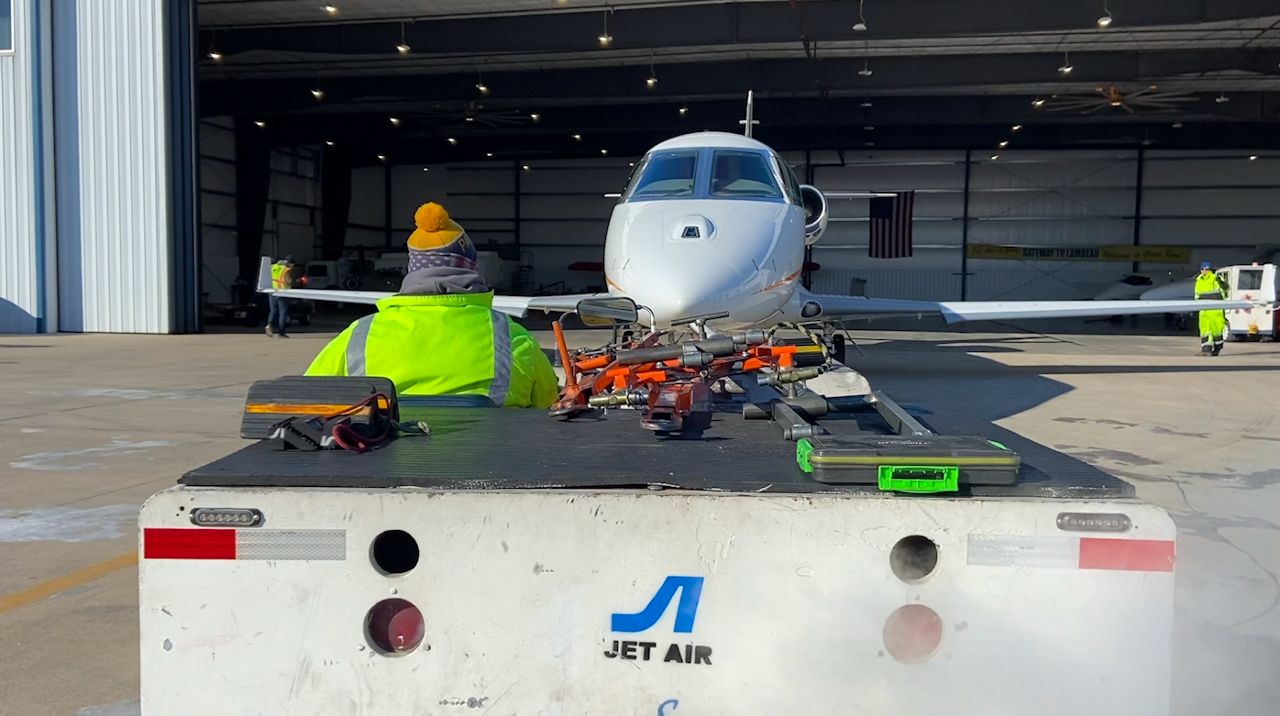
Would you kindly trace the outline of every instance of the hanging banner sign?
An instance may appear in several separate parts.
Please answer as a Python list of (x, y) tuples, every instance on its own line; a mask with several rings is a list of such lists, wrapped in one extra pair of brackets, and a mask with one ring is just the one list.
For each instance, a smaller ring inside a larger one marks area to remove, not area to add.
[(1095, 261), (1144, 262), (1182, 264), (1189, 263), (1192, 249), (1183, 247), (1157, 246), (1054, 247), (1026, 247), (980, 244), (968, 244), (967, 256), (972, 259), (1038, 261)]

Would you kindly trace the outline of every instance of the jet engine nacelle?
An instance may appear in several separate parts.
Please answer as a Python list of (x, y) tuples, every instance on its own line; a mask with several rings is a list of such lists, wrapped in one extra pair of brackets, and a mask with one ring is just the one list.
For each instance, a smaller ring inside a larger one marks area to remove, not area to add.
[(800, 185), (801, 203), (805, 211), (805, 219), (804, 238), (806, 246), (811, 246), (818, 242), (827, 227), (829, 217), (827, 200), (820, 190), (810, 185)]

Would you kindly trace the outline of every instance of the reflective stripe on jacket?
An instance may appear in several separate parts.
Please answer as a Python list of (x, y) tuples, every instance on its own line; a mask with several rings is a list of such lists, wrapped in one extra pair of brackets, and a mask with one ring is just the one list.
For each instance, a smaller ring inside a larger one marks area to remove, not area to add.
[(498, 406), (548, 408), (558, 395), (558, 382), (549, 360), (529, 333), (503, 313), (492, 309), (493, 293), (431, 295), (396, 295), (377, 302), (378, 313), (360, 318), (329, 343), (313, 361), (306, 375), (367, 375), (391, 378), (400, 395), (486, 395)]

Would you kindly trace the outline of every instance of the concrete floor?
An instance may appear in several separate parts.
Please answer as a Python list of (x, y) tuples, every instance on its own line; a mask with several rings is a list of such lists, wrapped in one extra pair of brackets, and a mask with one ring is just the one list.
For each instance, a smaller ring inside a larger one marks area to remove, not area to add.
[[(1045, 334), (997, 326), (998, 332), (854, 332), (866, 355), (850, 362), (902, 401), (936, 412), (957, 412), (984, 417), (1133, 481), (1141, 497), (1167, 508), (1179, 525), (1174, 696), (1177, 714), (1271, 714), (1280, 700), (1280, 581), (1280, 431), (1276, 403), (1280, 388), (1280, 344), (1231, 344), (1219, 359), (1197, 358), (1193, 336), (1109, 335), (1110, 327), (1055, 325)], [(0, 570), (0, 713), (127, 715), (138, 712), (134, 518), (145, 497), (172, 484), (183, 471), (236, 449), (241, 400), (251, 381), (300, 372), (331, 333), (320, 331), (277, 341), (255, 334), (166, 337), (96, 335), (0, 338), (0, 551), (5, 569)]]

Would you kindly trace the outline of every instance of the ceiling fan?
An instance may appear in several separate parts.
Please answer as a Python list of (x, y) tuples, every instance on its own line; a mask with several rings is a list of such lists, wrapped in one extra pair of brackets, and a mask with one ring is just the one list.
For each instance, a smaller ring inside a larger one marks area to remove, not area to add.
[(1036, 108), (1046, 112), (1068, 112), (1089, 115), (1108, 108), (1122, 110), (1130, 114), (1140, 111), (1160, 112), (1177, 110), (1188, 104), (1197, 103), (1200, 99), (1190, 92), (1161, 92), (1156, 84), (1131, 92), (1126, 92), (1116, 85), (1098, 86), (1092, 94), (1074, 95), (1054, 95), (1041, 103), (1035, 104)]
[(416, 112), (417, 115), (431, 120), (440, 128), (453, 128), (479, 126), (494, 128), (513, 127), (527, 125), (535, 121), (529, 112), (513, 109), (489, 109), (481, 102), (470, 101), (460, 112), (456, 109), (434, 109)]

